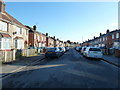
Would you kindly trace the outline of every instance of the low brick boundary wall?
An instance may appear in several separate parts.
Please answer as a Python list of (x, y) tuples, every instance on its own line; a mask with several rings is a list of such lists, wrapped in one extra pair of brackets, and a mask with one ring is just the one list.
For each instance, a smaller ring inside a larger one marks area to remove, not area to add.
[(25, 49), (21, 50), (4, 50), (2, 51), (1, 49), (0, 54), (0, 62), (10, 62), (21, 59), (22, 58), (31, 56), (36, 54), (37, 52), (37, 50), (35, 49)]

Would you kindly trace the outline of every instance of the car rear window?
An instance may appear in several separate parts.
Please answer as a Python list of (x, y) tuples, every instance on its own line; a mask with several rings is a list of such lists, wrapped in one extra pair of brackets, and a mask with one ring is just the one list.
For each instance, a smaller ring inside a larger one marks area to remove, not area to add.
[(98, 48), (90, 48), (90, 51), (102, 51)]
[(55, 51), (57, 49), (55, 48), (48, 48), (47, 51)]

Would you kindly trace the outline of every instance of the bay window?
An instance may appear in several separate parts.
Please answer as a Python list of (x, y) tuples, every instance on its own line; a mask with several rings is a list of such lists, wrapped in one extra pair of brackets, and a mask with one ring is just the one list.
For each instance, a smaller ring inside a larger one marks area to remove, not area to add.
[(11, 38), (4, 37), (0, 37), (0, 49), (2, 50), (11, 49)]

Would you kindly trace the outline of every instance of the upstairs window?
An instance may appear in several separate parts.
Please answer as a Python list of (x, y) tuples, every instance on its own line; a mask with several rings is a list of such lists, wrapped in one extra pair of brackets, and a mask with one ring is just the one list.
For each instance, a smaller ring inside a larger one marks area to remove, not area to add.
[(26, 35), (28, 35), (28, 30), (26, 30)]
[(107, 36), (106, 39), (107, 41)]
[(8, 24), (4, 22), (0, 21), (0, 30), (5, 31), (7, 31)]
[(22, 34), (22, 28), (20, 28), (20, 34)]
[(116, 36), (116, 38), (119, 38), (119, 33), (117, 33)]
[(112, 39), (114, 39), (114, 35), (112, 35)]
[(16, 30), (17, 34), (21, 34), (21, 28), (20, 28), (16, 26)]

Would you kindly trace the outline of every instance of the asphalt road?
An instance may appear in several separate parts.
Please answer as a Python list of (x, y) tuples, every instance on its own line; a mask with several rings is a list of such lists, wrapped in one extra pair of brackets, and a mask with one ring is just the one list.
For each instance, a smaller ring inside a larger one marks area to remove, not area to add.
[(29, 66), (22, 71), (17, 72), (8, 77), (2, 79), (2, 88), (118, 88), (118, 79), (119, 81), (118, 74), (119, 73), (118, 70), (120, 70), (116, 67), (101, 60), (101, 61), (96, 60), (92, 59), (87, 59), (85, 58), (73, 49), (71, 49), (59, 58), (57, 58), (45, 59), (44, 61), (40, 62), (38, 62), (34, 65)]

